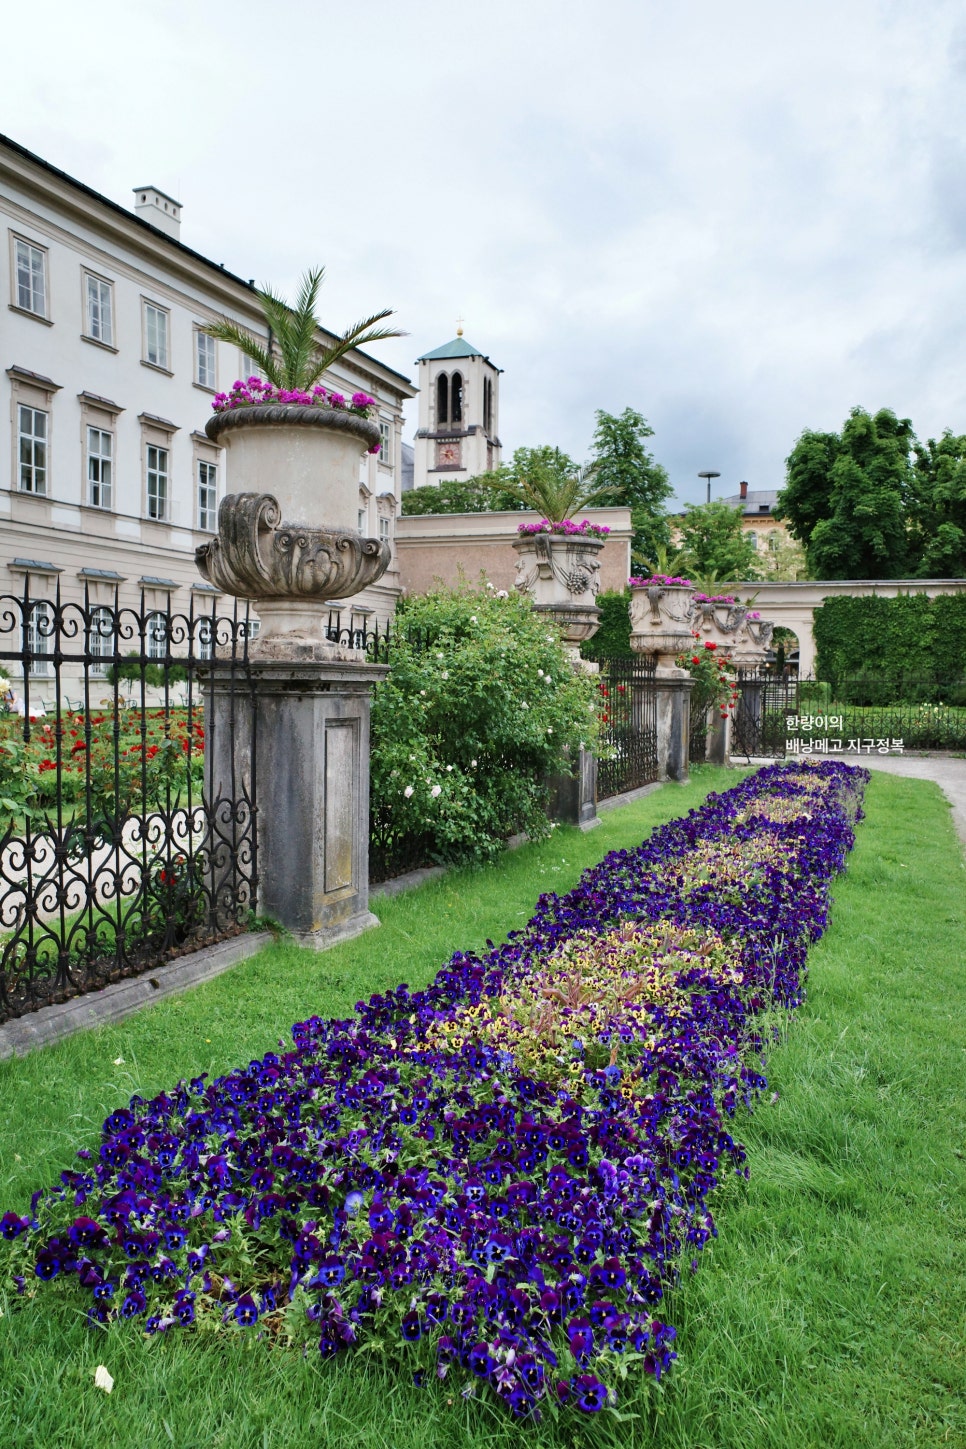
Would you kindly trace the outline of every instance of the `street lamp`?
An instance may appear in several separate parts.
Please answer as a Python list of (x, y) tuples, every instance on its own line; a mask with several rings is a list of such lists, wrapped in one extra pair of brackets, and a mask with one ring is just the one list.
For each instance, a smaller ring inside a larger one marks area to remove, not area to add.
[(710, 504), (711, 500), (711, 480), (721, 476), (720, 472), (709, 470), (699, 471), (697, 476), (707, 480), (707, 503)]

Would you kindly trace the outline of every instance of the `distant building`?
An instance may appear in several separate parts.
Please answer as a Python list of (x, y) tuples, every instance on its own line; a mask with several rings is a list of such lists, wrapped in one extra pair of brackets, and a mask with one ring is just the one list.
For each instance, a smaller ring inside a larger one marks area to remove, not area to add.
[(500, 466), (502, 454), (498, 433), (499, 413), (499, 379), (501, 370), (464, 338), (460, 327), (455, 339), (419, 358), (419, 425), (415, 440), (413, 486), (437, 485), (448, 477), (462, 481)]
[[(25, 593), (37, 603), (34, 644), (45, 638), (41, 622), (60, 583), (62, 599), (109, 604), (136, 607), (143, 593), (147, 607), (187, 613), (192, 595), (212, 598), (194, 564), (195, 548), (216, 530), (218, 504), (226, 490), (226, 455), (203, 432), (214, 394), (254, 371), (247, 357), (201, 330), (225, 314), (268, 341), (253, 285), (181, 242), (182, 205), (152, 185), (137, 188), (131, 212), (0, 136), (0, 210), (7, 240), (0, 261), (3, 389), (7, 398), (0, 403), (0, 593)], [(375, 397), (383, 450), (359, 464), (359, 531), (391, 540), (403, 482), (402, 407), (416, 392), (408, 378), (357, 350), (340, 361), (325, 382), (347, 393), (362, 389)], [(353, 612), (390, 616), (400, 589), (396, 558), (384, 579), (354, 602)], [(12, 645), (0, 635), (0, 650)]]
[(772, 516), (777, 503), (778, 490), (750, 490), (747, 481), (740, 481), (738, 494), (726, 497), (722, 501), (742, 512), (742, 530), (760, 553), (788, 541), (789, 536), (786, 524)]

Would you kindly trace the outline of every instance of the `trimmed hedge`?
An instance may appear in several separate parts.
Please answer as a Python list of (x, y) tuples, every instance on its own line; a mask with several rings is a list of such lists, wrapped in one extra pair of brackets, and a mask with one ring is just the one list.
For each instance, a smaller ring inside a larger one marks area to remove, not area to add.
[(898, 698), (905, 697), (910, 687), (917, 698), (922, 694), (921, 684), (927, 680), (945, 688), (966, 678), (966, 594), (928, 598), (923, 595), (901, 595), (894, 598), (870, 597), (844, 597), (825, 600), (814, 616), (814, 634), (817, 651), (816, 675), (836, 686), (843, 678), (868, 675)]
[(601, 616), (598, 632), (581, 646), (582, 657), (597, 661), (617, 657), (626, 657), (631, 654), (629, 609), (630, 589), (626, 588), (619, 592), (601, 592), (596, 600)]

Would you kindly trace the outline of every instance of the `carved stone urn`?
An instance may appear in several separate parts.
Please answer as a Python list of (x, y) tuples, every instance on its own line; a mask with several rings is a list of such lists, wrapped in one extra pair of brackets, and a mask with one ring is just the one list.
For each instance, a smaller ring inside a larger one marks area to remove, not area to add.
[(580, 645), (598, 631), (600, 615), (596, 600), (599, 589), (600, 567), (599, 554), (607, 540), (591, 535), (541, 533), (521, 534), (512, 542), (518, 557), (514, 587), (531, 598), (534, 612), (547, 615), (559, 627), (572, 655), (576, 656)]
[(379, 425), (355, 413), (315, 406), (265, 405), (218, 412), (207, 421), (206, 434), (229, 452), (229, 491), (219, 507), (217, 536), (195, 551), (200, 573), (220, 590), (252, 602), (261, 620), (261, 630), (252, 652), (253, 657), (333, 658), (346, 652), (325, 639), (330, 600), (351, 597), (379, 579), (392, 561), (389, 543), (360, 535), (357, 529), (360, 457), (379, 442)]
[(632, 584), (629, 608), (631, 632), (631, 648), (635, 651), (655, 658), (658, 672), (676, 671), (675, 657), (692, 645), (691, 607), (694, 591), (689, 583), (676, 584), (650, 580), (637, 585)]
[(775, 626), (773, 622), (754, 617), (749, 613), (745, 618), (737, 634), (731, 656), (735, 665), (742, 670), (756, 670), (761, 666), (770, 645)]
[(719, 654), (730, 656), (735, 648), (748, 611), (745, 606), (728, 597), (698, 596), (694, 598), (692, 609), (692, 631), (698, 634), (703, 643), (714, 643)]

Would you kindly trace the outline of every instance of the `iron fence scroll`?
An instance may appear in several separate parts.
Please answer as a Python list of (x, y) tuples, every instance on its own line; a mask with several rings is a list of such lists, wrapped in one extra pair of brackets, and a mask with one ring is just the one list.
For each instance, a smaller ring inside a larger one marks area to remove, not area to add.
[(236, 780), (213, 800), (205, 787), (205, 718), (203, 684), (208, 663), (215, 655), (237, 673), (236, 711), (253, 708), (248, 671), (248, 621), (244, 614), (217, 615), (217, 600), (193, 599), (186, 613), (149, 605), (143, 593), (138, 608), (121, 607), (117, 594), (63, 602), (58, 588), (47, 598), (32, 597), (29, 582), (22, 596), (0, 596), (0, 665), (5, 675), (0, 720), (0, 1021), (149, 969), (171, 956), (245, 928), (256, 905), (257, 882), (254, 781)]

